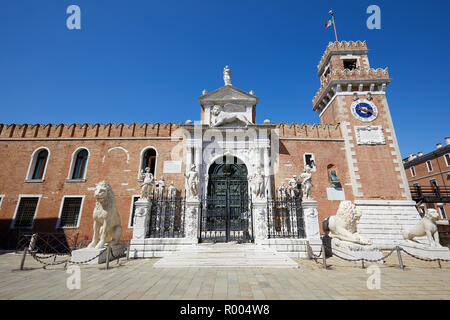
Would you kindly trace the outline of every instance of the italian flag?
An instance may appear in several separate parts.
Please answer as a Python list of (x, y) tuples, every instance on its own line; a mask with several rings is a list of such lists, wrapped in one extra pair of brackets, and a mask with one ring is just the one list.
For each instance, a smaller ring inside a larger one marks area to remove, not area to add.
[(327, 28), (334, 24), (334, 19), (333, 17), (325, 23), (325, 27)]

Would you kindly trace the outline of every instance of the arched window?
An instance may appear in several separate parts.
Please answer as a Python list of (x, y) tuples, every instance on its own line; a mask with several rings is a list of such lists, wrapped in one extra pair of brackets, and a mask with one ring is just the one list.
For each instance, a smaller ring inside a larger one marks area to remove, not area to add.
[(50, 154), (48, 148), (42, 147), (35, 150), (31, 156), (31, 159), (28, 171), (26, 177), (25, 181), (34, 182), (38, 181), (42, 182), (44, 178), (46, 170), (46, 166), (48, 161), (49, 155)]
[(43, 176), (48, 156), (48, 151), (44, 149), (44, 150), (39, 151), (37, 155), (34, 170), (31, 179), (43, 179)]
[(156, 161), (157, 153), (156, 155), (156, 150), (152, 148), (149, 148), (143, 153), (141, 165), (141, 170), (145, 170), (145, 168), (149, 167), (152, 174), (155, 175)]
[(86, 149), (80, 149), (76, 154), (74, 159), (74, 163), (72, 175), (71, 179), (84, 179), (87, 162), (89, 153)]

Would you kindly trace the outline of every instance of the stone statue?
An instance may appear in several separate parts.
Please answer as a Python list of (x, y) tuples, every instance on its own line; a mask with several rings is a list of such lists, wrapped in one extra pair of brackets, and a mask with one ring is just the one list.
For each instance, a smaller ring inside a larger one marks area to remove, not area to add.
[(223, 79), (226, 86), (229, 85), (231, 85), (231, 71), (228, 66), (228, 65), (224, 68), (223, 73)]
[(149, 167), (145, 167), (145, 174), (143, 169), (141, 172), (141, 178), (143, 178), (143, 182), (141, 185), (141, 192), (140, 199), (144, 200), (148, 200), (149, 199), (152, 192), (153, 187), (154, 179)]
[(329, 181), (332, 187), (336, 189), (341, 188), (340, 179), (338, 178), (335, 170), (331, 170), (330, 173)]
[(88, 248), (94, 248), (99, 249), (105, 246), (106, 243), (113, 245), (119, 242), (122, 234), (122, 229), (120, 217), (116, 204), (115, 196), (110, 185), (107, 182), (103, 181), (97, 184), (94, 194), (96, 201), (96, 205), (93, 214), (94, 225), (93, 226), (93, 237), (92, 241), (88, 246)]
[(255, 172), (251, 179), (253, 190), (252, 190), (255, 197), (255, 198), (260, 199), (264, 198), (264, 176), (261, 170), (261, 168), (257, 168)]
[(168, 200), (175, 200), (177, 194), (177, 190), (175, 186), (173, 181), (172, 180), (167, 190), (167, 196)]
[(421, 221), (416, 225), (407, 231), (403, 230), (402, 231), (403, 238), (407, 240), (411, 240), (416, 237), (426, 236), (428, 240), (430, 247), (441, 247), (439, 240), (438, 228), (437, 227), (436, 222), (439, 218), (438, 212), (434, 209), (427, 209), (425, 214)]
[(350, 201), (342, 201), (339, 206), (337, 212), (335, 216), (331, 216), (327, 218), (323, 221), (323, 230), (327, 233), (329, 237), (334, 238), (341, 240), (363, 245), (371, 245), (372, 243), (369, 239), (357, 233), (357, 224), (362, 214), (360, 210)]
[(245, 116), (244, 114), (223, 112), (222, 107), (218, 105), (214, 105), (214, 106), (211, 111), (211, 112), (214, 117), (214, 122), (212, 122), (212, 127), (217, 127), (226, 124), (236, 122), (240, 122), (244, 124), (246, 126), (251, 123)]
[(288, 185), (288, 189), (289, 197), (292, 199), (296, 199), (299, 197), (298, 182), (297, 177), (296, 175), (292, 175), (294, 176), (289, 180)]
[(287, 190), (283, 181), (278, 189), (278, 196), (279, 200), (281, 200), (283, 201), (287, 199), (288, 193), (287, 195)]
[(300, 177), (302, 180), (302, 194), (303, 192), (302, 200), (312, 200), (312, 186), (313, 188), (312, 181), (312, 176), (311, 172), (312, 168), (308, 165), (305, 165), (304, 173), (302, 173)]
[(185, 172), (184, 176), (186, 177), (186, 189), (189, 193), (188, 199), (189, 198), (198, 200), (199, 198), (199, 190), (198, 192), (199, 184), (199, 179), (197, 171), (195, 170), (196, 166), (195, 164), (192, 164), (190, 171), (186, 174)]
[(158, 199), (162, 199), (164, 197), (164, 193), (166, 185), (166, 182), (163, 175), (160, 179), (157, 183), (157, 197)]

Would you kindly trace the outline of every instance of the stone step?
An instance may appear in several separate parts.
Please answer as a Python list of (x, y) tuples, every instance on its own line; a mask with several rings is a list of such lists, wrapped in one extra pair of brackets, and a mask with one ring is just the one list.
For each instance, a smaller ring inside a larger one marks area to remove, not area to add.
[(165, 256), (160, 260), (154, 264), (154, 268), (170, 268), (193, 267), (256, 267), (279, 268), (296, 268), (299, 266), (294, 261), (287, 256), (272, 249), (263, 246), (252, 244), (198, 244), (186, 248), (182, 251), (177, 251)]

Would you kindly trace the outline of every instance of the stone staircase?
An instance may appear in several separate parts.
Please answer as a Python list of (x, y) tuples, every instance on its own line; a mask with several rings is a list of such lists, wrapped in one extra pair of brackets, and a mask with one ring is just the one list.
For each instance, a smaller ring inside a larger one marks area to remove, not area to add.
[[(384, 249), (389, 249), (393, 247), (403, 240), (402, 233), (402, 229), (406, 230), (417, 224), (422, 219), (416, 209), (413, 201), (398, 201), (356, 200), (355, 203), (362, 211), (362, 216), (358, 224), (358, 233), (364, 235), (373, 241), (374, 245)], [(426, 236), (414, 239), (421, 243), (427, 243)]]
[(160, 260), (154, 264), (154, 268), (173, 268), (196, 267), (254, 267), (277, 268), (298, 268), (298, 264), (285, 255), (267, 247), (253, 244), (221, 243), (215, 244), (198, 244), (184, 247), (182, 251), (177, 251), (165, 256)]

